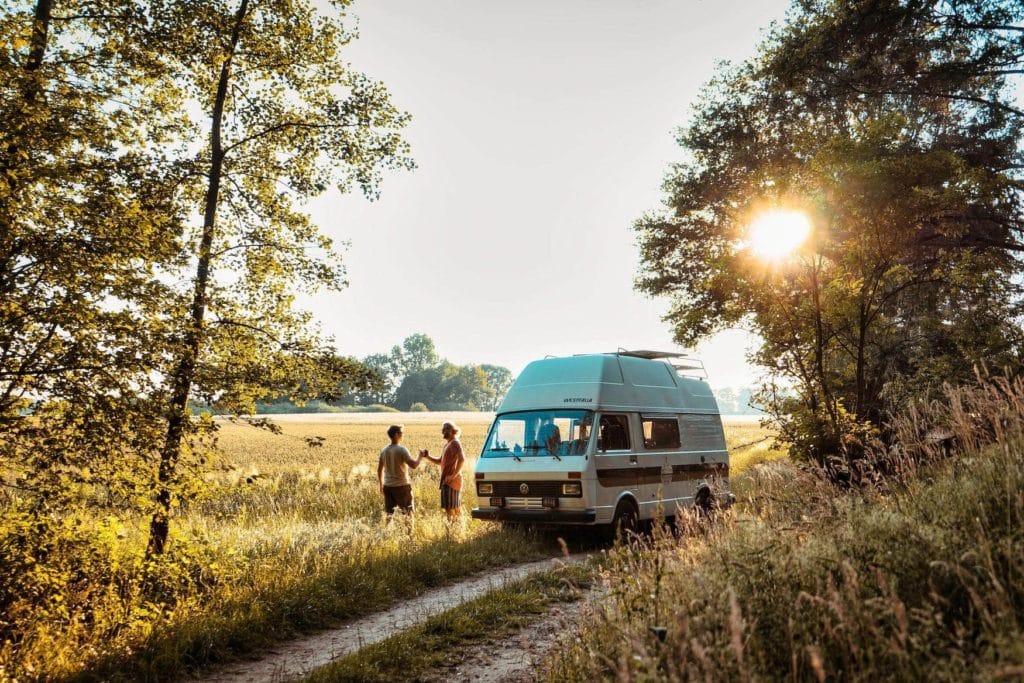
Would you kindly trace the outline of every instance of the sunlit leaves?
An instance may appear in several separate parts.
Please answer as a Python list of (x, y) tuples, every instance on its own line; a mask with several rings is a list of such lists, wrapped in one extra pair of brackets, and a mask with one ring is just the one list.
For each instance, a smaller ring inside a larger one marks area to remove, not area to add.
[[(781, 421), (782, 435), (801, 454), (822, 461), (835, 454), (854, 455), (884, 422), (888, 410), (914, 397), (937, 394), (943, 383), (969, 379), (976, 364), (1019, 365), (1021, 349), (1019, 285), (1022, 217), (1019, 143), (1024, 120), (1008, 109), (1005, 64), (1019, 64), (1024, 53), (1014, 41), (1021, 31), (990, 28), (992, 23), (1021, 25), (1022, 8), (1011, 2), (922, 3), (807, 0), (762, 45), (757, 58), (737, 67), (725, 67), (705, 90), (690, 122), (678, 135), (689, 160), (674, 167), (667, 180), (665, 210), (637, 222), (642, 260), (638, 288), (670, 300), (669, 318), (679, 342), (689, 345), (723, 327), (745, 324), (764, 340), (753, 358), (768, 370), (770, 379), (762, 400)], [(770, 260), (752, 254), (746, 232), (757, 216), (779, 210), (798, 210), (810, 219), (812, 236), (800, 249)]]

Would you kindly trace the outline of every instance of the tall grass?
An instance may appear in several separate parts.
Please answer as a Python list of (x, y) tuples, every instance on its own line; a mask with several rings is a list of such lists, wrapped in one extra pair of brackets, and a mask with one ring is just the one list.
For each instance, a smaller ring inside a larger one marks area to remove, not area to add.
[[(447, 526), (438, 508), (438, 468), (425, 468), (414, 475), (418, 509), (411, 529), (402, 518), (385, 525), (376, 479), (376, 459), (386, 425), (306, 425), (289, 423), (281, 436), (241, 425), (224, 425), (221, 442), (224, 452), (202, 499), (183, 506), (175, 519), (172, 552), (155, 564), (144, 563), (146, 520), (138, 516), (86, 507), (60, 513), (58, 532), (47, 545), (47, 564), (18, 570), (24, 581), (17, 586), (2, 586), (15, 597), (0, 623), (12, 637), (0, 641), (0, 679), (160, 680), (236, 656), (297, 633), (385, 607), (396, 599), (486, 568), (549, 555), (557, 551), (550, 540), (509, 532), (491, 525), (469, 522), (460, 529)], [(7, 519), (0, 527), (0, 557), (17, 559), (19, 538), (35, 534), (31, 519), (18, 526)], [(441, 440), (437, 426), (415, 425), (413, 446), (435, 447)], [(466, 428), (466, 448), (477, 448), (486, 424)], [(307, 446), (309, 436), (325, 436), (322, 446)], [(464, 505), (472, 506), (475, 498), (468, 485)]]
[[(239, 424), (225, 424), (219, 433), (223, 454), (208, 475), (206, 495), (182, 506), (174, 520), (171, 554), (152, 565), (143, 562), (147, 519), (121, 511), (92, 508), (54, 512), (56, 533), (47, 544), (46, 565), (7, 571), (6, 559), (19, 557), (18, 540), (36, 533), (30, 519), (0, 524), (0, 578), (18, 575), (24, 580), (16, 586), (0, 586), (14, 599), (8, 612), (0, 615), (0, 642), (0, 679), (161, 680), (250, 652), (300, 632), (377, 610), (402, 597), (476, 571), (557, 553), (551, 538), (520, 534), (468, 519), (460, 530), (446, 526), (438, 508), (438, 468), (425, 465), (413, 475), (418, 511), (412, 531), (397, 520), (385, 525), (376, 478), (376, 460), (390, 416), (381, 424), (334, 424), (283, 422), (280, 436)], [(437, 453), (442, 442), (438, 425), (407, 424), (405, 432), (411, 450), (426, 447)], [(464, 423), (463, 442), (467, 453), (478, 453), (488, 425)], [(751, 442), (765, 436), (759, 427), (726, 428), (731, 444)], [(471, 475), (462, 497), (465, 509), (476, 504)]]
[[(840, 492), (815, 473), (782, 461), (754, 467), (748, 473), (747, 498), (710, 528), (690, 521), (680, 539), (667, 535), (612, 551), (612, 563), (602, 576), (610, 595), (576, 642), (570, 642), (547, 663), (550, 680), (742, 680), (790, 678), (796, 680), (998, 680), (1024, 677), (1024, 385), (1000, 381), (950, 391), (946, 403), (918, 408), (901, 419), (902, 448), (878, 455), (877, 462), (898, 473), (897, 481), (872, 490)], [(957, 451), (949, 458), (935, 433), (953, 436)]]

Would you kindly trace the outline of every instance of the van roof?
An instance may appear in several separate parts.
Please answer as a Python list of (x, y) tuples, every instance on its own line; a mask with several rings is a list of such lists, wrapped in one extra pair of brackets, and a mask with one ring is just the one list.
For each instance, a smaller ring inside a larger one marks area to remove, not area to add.
[(578, 408), (597, 410), (623, 410), (653, 412), (719, 414), (717, 404), (708, 384), (700, 379), (682, 376), (666, 359), (678, 355), (665, 352), (621, 352), (614, 353), (579, 355), (534, 361), (526, 367), (509, 390), (498, 412), (508, 412), (533, 409)]

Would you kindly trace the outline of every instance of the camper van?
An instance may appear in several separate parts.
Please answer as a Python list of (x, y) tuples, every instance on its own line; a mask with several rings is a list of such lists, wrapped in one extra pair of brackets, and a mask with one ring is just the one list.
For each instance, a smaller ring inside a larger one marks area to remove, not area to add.
[(610, 525), (614, 528), (633, 528), (639, 520), (674, 516), (676, 508), (709, 508), (732, 499), (728, 491), (728, 458), (718, 406), (706, 380), (689, 375), (703, 371), (703, 365), (673, 352), (621, 351), (613, 353), (544, 358), (529, 364), (508, 391), (490, 429), (477, 464), (475, 482), (479, 506), (471, 511), (475, 519), (561, 525)]

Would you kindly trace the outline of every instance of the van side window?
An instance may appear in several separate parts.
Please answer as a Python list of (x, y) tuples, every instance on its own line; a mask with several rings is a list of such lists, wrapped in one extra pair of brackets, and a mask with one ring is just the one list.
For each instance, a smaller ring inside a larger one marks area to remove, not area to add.
[(641, 421), (644, 437), (644, 449), (657, 449), (680, 448), (680, 437), (678, 420), (674, 418), (656, 418), (642, 417)]
[(602, 415), (599, 422), (598, 451), (618, 450), (629, 450), (630, 446), (628, 422), (626, 415)]

